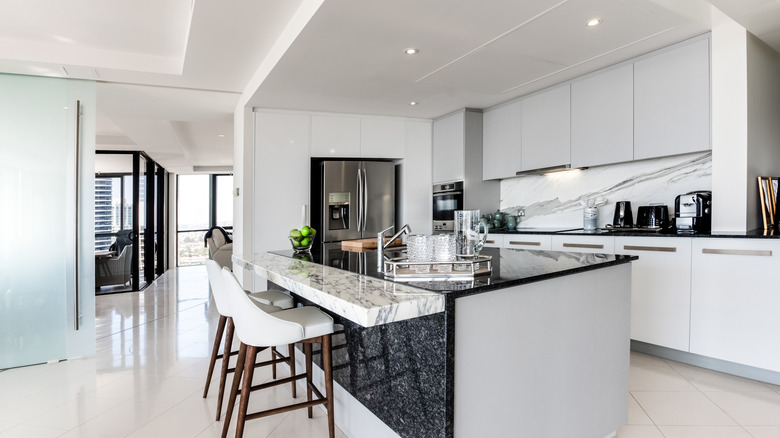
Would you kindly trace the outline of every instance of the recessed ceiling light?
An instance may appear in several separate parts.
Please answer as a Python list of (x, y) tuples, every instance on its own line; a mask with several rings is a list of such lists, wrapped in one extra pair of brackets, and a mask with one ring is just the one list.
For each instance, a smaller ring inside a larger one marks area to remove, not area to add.
[(226, 136), (223, 134), (218, 134), (218, 137), (223, 138)]
[(598, 18), (594, 18), (586, 22), (586, 26), (590, 27), (594, 27), (599, 25), (600, 23), (601, 25), (602, 20)]
[(410, 101), (409, 104), (411, 106), (415, 106), (419, 103), (415, 101)]
[(419, 53), (419, 50), (415, 48), (409, 48), (405, 49), (404, 53), (408, 55), (414, 55)]

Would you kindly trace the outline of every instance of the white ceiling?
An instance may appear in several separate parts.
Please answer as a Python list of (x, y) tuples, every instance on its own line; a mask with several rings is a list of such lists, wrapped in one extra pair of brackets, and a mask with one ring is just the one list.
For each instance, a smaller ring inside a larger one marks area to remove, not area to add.
[[(479, 0), (274, 0), (250, 1), (190, 0), (71, 0), (0, 0), (0, 72), (98, 80), (98, 149), (143, 150), (173, 173), (191, 173), (196, 166), (232, 166), (233, 113), (247, 87), (243, 102), (260, 107), (434, 118), (463, 107), (485, 108), (708, 31), (711, 3), (776, 49), (780, 51), (780, 0)], [(288, 36), (304, 9), (320, 7), (277, 63), (274, 56), (275, 44)], [(584, 22), (596, 16), (604, 21), (599, 27), (585, 28)], [(262, 69), (271, 70), (256, 90), (253, 84)], [(408, 47), (419, 47), (420, 54), (408, 57), (401, 52)], [(421, 104), (409, 107), (411, 99)]]
[[(522, 1), (490, 0), (471, 2), (397, 0), (391, 1), (325, 1), (250, 102), (262, 107), (348, 112), (434, 118), (463, 107), (485, 108), (705, 32), (706, 27), (646, 0), (526, 0)], [(604, 23), (592, 28), (585, 26), (587, 20), (600, 17)], [(412, 56), (403, 55), (406, 47), (420, 48), (420, 54)], [(407, 104), (412, 100), (419, 102), (414, 108)]]

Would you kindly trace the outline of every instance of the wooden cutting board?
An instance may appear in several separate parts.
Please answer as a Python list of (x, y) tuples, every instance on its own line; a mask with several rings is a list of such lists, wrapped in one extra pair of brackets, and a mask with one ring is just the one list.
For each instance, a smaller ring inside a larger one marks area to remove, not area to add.
[[(355, 251), (376, 250), (377, 246), (377, 238), (367, 238), (365, 239), (352, 240), (346, 241), (342, 241), (341, 248), (346, 251)], [(396, 246), (402, 244), (402, 238), (398, 238), (389, 245), (391, 246)], [(385, 238), (385, 242), (389, 242), (389, 238)]]

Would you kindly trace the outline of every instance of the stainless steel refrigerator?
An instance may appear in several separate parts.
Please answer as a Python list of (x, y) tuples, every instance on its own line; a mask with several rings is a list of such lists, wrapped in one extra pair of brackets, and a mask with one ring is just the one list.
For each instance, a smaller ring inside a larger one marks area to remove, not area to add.
[(323, 243), (366, 238), (375, 238), (377, 233), (393, 225), (395, 217), (395, 166), (393, 162), (370, 161), (323, 161), (321, 165), (321, 226), (319, 233)]

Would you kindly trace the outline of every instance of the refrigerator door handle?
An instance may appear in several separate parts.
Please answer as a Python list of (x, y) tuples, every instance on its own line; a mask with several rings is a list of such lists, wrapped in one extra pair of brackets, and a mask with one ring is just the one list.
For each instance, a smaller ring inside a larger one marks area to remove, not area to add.
[(362, 231), (363, 213), (363, 207), (362, 203), (363, 197), (363, 184), (361, 170), (358, 166), (357, 173), (357, 199), (356, 201), (358, 213), (357, 224), (357, 231)]
[(361, 231), (366, 231), (366, 226), (368, 214), (368, 207), (367, 203), (368, 193), (368, 183), (367, 176), (365, 168), (362, 168), (363, 176), (363, 188), (362, 190), (363, 194), (362, 205), (362, 209), (363, 215), (362, 213), (363, 222), (361, 226)]

